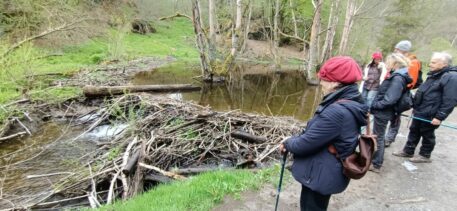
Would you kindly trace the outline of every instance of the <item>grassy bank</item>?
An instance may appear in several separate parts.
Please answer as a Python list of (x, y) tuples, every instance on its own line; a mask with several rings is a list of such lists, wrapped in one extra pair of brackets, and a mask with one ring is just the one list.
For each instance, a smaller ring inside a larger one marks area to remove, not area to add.
[(132, 199), (124, 202), (117, 202), (112, 205), (102, 207), (98, 210), (127, 210), (131, 211), (140, 210), (171, 210), (175, 211), (184, 210), (209, 210), (222, 201), (224, 197), (228, 195), (239, 198), (241, 192), (248, 190), (256, 190), (266, 183), (276, 183), (279, 177), (279, 166), (255, 172), (245, 170), (223, 171), (219, 171), (202, 174), (187, 180), (164, 185), (160, 185), (156, 188)]
[[(76, 46), (68, 46), (61, 49), (47, 49), (39, 48), (29, 44), (23, 46), (4, 58), (0, 59), (0, 99), (0, 104), (5, 104), (23, 96), (29, 98), (33, 101), (43, 101), (57, 103), (62, 102), (68, 99), (80, 96), (82, 92), (79, 87), (50, 87), (52, 82), (60, 78), (68, 77), (83, 68), (92, 69), (105, 61), (116, 60), (127, 61), (135, 58), (149, 56), (163, 58), (169, 56), (176, 57), (179, 61), (192, 62), (198, 62), (198, 53), (194, 46), (194, 36), (191, 22), (186, 19), (175, 19), (175, 21), (165, 21), (154, 23), (158, 33), (146, 35), (133, 34), (127, 29), (109, 29), (105, 35), (88, 41)], [(0, 43), (0, 52), (5, 51), (9, 45)], [(0, 118), (9, 112), (2, 109), (0, 109)]]

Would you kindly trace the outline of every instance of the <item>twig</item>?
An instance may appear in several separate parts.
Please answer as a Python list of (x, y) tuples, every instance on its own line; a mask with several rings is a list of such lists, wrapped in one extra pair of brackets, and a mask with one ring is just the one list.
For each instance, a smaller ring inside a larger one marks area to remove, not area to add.
[(24, 128), (29, 135), (31, 136), (32, 135), (29, 129), (16, 117), (13, 119), (16, 120), (22, 128)]
[(166, 176), (170, 177), (174, 179), (183, 180), (181, 179), (186, 179), (186, 177), (170, 172), (166, 171), (154, 166), (148, 165), (143, 163), (139, 163), (139, 166), (144, 167), (144, 168), (156, 171)]
[(25, 132), (21, 132), (7, 136), (3, 137), (0, 137), (0, 141), (3, 141), (15, 138), (16, 137), (21, 136), (27, 133)]
[(58, 173), (53, 173), (38, 175), (29, 175), (25, 177), (28, 179), (30, 179), (43, 177), (54, 176), (58, 175), (67, 174), (73, 175), (76, 173), (70, 172), (56, 172)]

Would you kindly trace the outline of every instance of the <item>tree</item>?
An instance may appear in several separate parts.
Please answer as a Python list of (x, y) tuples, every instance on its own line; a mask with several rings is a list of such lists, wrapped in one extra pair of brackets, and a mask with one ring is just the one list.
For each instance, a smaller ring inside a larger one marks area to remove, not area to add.
[(420, 20), (420, 16), (424, 15), (417, 12), (418, 6), (417, 1), (403, 0), (397, 0), (393, 3), (392, 8), (388, 17), (386, 17), (386, 22), (379, 39), (379, 43), (381, 48), (384, 53), (392, 52), (393, 49), (396, 43), (400, 41), (405, 39), (412, 40), (415, 34), (417, 34), (422, 31), (424, 26)]
[(314, 82), (316, 79), (316, 68), (319, 62), (319, 56), (318, 47), (319, 43), (318, 40), (321, 22), (321, 9), (323, 4), (323, 0), (313, 0), (314, 10), (314, 14), (309, 44), (309, 51), (307, 57), (307, 64), (305, 67), (307, 68), (306, 75), (308, 82)]
[(339, 6), (340, 0), (334, 0), (332, 3), (329, 16), (326, 37), (323, 45), (321, 59), (320, 58), (320, 63), (322, 63), (326, 60), (331, 57), (331, 53), (333, 49), (333, 44), (336, 32), (337, 24), (338, 26)]

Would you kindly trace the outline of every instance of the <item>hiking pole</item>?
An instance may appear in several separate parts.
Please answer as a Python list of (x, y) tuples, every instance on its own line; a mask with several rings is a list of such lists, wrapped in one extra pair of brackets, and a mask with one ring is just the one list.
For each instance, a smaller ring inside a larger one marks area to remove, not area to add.
[[(418, 120), (429, 123), (433, 122), (432, 121), (425, 119), (413, 116), (412, 115), (410, 116), (403, 114), (400, 115), (402, 116)], [(457, 131), (457, 127), (456, 126), (448, 125), (442, 122), (440, 125), (446, 127), (453, 129), (456, 129)]]
[(278, 186), (278, 191), (276, 199), (275, 211), (277, 211), (279, 200), (279, 198), (281, 190), (282, 183), (284, 171), (287, 158), (287, 156), (288, 152), (286, 152), (288, 151), (284, 152), (281, 165), (282, 165), (281, 167), (280, 178)]

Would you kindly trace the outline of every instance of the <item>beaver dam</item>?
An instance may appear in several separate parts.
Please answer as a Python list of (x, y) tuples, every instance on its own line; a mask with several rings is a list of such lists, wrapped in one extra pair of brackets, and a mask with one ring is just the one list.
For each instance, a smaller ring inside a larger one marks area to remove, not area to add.
[[(185, 179), (188, 175), (212, 170), (234, 168), (251, 168), (260, 167), (273, 160), (278, 158), (277, 145), (284, 137), (298, 133), (304, 127), (304, 123), (289, 117), (269, 117), (242, 113), (237, 111), (217, 112), (199, 105), (147, 94), (129, 94), (106, 101), (103, 106), (65, 121), (49, 123), (42, 132), (35, 135), (39, 140), (39, 136), (53, 136), (48, 131), (66, 130), (65, 137), (61, 135), (49, 143), (26, 143), (27, 147), (23, 147), (2, 155), (3, 189), (0, 207), (8, 209), (29, 208), (33, 209), (88, 206), (92, 204), (110, 203), (117, 198), (127, 199), (159, 183)], [(44, 169), (35, 169), (42, 162), (51, 162), (52, 168)], [(18, 171), (25, 171), (29, 174), (18, 178), (9, 176)], [(45, 131), (47, 127), (55, 130)], [(106, 133), (102, 137), (98, 133)]]

